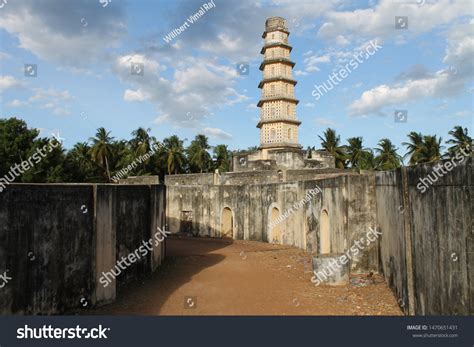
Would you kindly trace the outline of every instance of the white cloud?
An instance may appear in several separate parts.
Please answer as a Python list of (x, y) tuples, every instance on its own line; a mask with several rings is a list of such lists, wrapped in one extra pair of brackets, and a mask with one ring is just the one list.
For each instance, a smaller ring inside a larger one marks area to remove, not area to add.
[(212, 137), (223, 139), (231, 139), (233, 138), (232, 135), (218, 128), (213, 128), (207, 127), (203, 129), (204, 134), (209, 136)]
[(0, 76), (0, 92), (3, 92), (10, 89), (23, 87), (25, 84), (21, 81), (16, 79), (12, 76)]
[(372, 113), (376, 113), (381, 114), (384, 107), (416, 101), (425, 97), (443, 98), (457, 95), (465, 89), (465, 83), (473, 77), (472, 57), (474, 56), (474, 39), (466, 33), (472, 32), (474, 24), (471, 23), (454, 26), (448, 34), (448, 43), (445, 56), (443, 62), (450, 65), (445, 68), (435, 73), (429, 73), (419, 68), (413, 69), (406, 73), (400, 75), (402, 82), (391, 86), (384, 84), (363, 92), (360, 98), (354, 101), (349, 107), (349, 113), (352, 115), (366, 115)]
[(446, 64), (451, 68), (452, 72), (461, 75), (466, 75), (472, 76), (474, 67), (473, 61), (474, 53), (474, 38), (472, 34), (474, 30), (474, 20), (469, 23), (455, 26), (448, 32), (448, 44), (443, 61)]
[(328, 54), (321, 56), (316, 55), (312, 55), (304, 59), (305, 68), (305, 72), (321, 71), (318, 67), (319, 64), (328, 63), (332, 60)]
[(345, 46), (349, 44), (350, 42), (347, 38), (342, 35), (338, 35), (335, 39), (336, 44), (341, 46)]
[(141, 89), (135, 90), (126, 89), (124, 93), (124, 100), (127, 101), (131, 102), (136, 101), (144, 101), (150, 98), (149, 97), (145, 92), (144, 93)]
[(295, 70), (294, 72), (295, 76), (304, 76), (308, 75), (308, 73), (304, 71), (300, 70)]
[[(43, 59), (64, 65), (82, 66), (103, 60), (107, 57), (106, 49), (116, 47), (125, 32), (124, 20), (121, 8), (117, 5), (113, 4), (102, 10), (98, 1), (89, 1), (81, 0), (68, 2), (67, 7), (62, 0), (37, 1), (26, 0), (24, 1), (13, 1), (3, 8), (0, 20), (0, 26), (18, 39), (20, 47), (29, 51)], [(87, 22), (87, 27), (82, 26)]]
[(72, 99), (70, 94), (68, 90), (61, 91), (51, 88), (50, 89), (34, 88), (35, 94), (29, 98), (30, 102), (50, 100), (50, 102), (57, 103), (63, 101), (68, 101)]
[(8, 54), (3, 52), (0, 52), (0, 60), (7, 60), (11, 58), (11, 55)]
[(316, 123), (319, 125), (323, 126), (327, 126), (331, 127), (337, 126), (337, 123), (332, 120), (326, 118), (322, 118), (316, 118)]
[(60, 107), (55, 107), (53, 111), (54, 114), (60, 116), (66, 116), (71, 114), (71, 113), (68, 109)]
[(395, 16), (401, 16), (406, 15), (408, 19), (409, 34), (418, 34), (429, 31), (442, 24), (448, 23), (460, 16), (465, 15), (472, 15), (473, 9), (471, 0), (458, 0), (454, 1), (446, 0), (441, 0), (434, 2), (426, 2), (423, 6), (419, 6), (416, 2), (406, 3), (398, 3), (391, 0), (382, 0), (373, 8), (358, 9), (351, 11), (328, 11), (325, 21), (318, 31), (318, 36), (327, 40), (335, 40), (341, 35), (350, 40), (354, 37), (386, 37), (399, 35), (400, 31), (395, 29)]
[(473, 112), (469, 110), (462, 110), (464, 111), (459, 111), (447, 117), (450, 118), (463, 118), (467, 117), (472, 116)]
[(18, 99), (13, 99), (15, 100), (11, 100), (8, 104), (7, 102), (7, 106), (12, 107), (21, 107), (26, 105), (28, 104)]
[[(129, 101), (142, 102), (146, 101), (156, 104), (159, 116), (153, 121), (157, 124), (165, 122), (169, 122), (175, 125), (190, 127), (194, 127), (210, 113), (211, 108), (231, 105), (248, 100), (248, 97), (237, 92), (233, 87), (238, 76), (234, 68), (229, 66), (217, 63), (215, 59), (187, 57), (176, 62), (173, 75), (169, 78), (162, 77), (162, 73), (166, 68), (156, 60), (144, 54), (135, 54), (116, 57), (113, 69), (114, 73), (118, 75), (122, 82), (130, 86), (124, 93), (124, 100)], [(144, 74), (140, 76), (131, 74), (131, 61), (144, 63)]]
[(69, 102), (73, 99), (68, 90), (61, 91), (51, 88), (50, 89), (37, 88), (33, 89), (34, 94), (24, 101), (18, 99), (14, 99), (6, 105), (12, 107), (31, 106), (38, 107), (44, 109), (51, 110), (52, 113), (56, 115), (65, 116), (71, 114), (69, 110)]
[(307, 107), (315, 107), (315, 104), (310, 102), (306, 103), (302, 106)]

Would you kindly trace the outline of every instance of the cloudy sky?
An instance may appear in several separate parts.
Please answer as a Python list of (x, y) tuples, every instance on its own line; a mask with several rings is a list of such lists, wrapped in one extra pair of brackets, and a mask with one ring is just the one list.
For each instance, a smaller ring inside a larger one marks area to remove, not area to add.
[[(364, 136), (365, 146), (374, 147), (380, 138), (387, 137), (399, 146), (411, 130), (440, 135), (445, 139), (454, 125), (467, 126), (472, 135), (473, 104), (474, 2), (470, 0), (377, 0), (361, 1), (323, 0), (319, 1), (277, 0), (246, 1), (214, 0), (215, 5), (168, 43), (163, 37), (180, 26), (206, 2), (199, 0), (173, 1), (143, 0), (0, 0), (0, 118), (16, 117), (26, 120), (29, 125), (42, 130), (44, 137), (58, 130), (67, 148), (92, 136), (97, 128), (103, 126), (117, 138), (129, 138), (131, 131), (139, 127), (151, 128), (153, 135), (160, 139), (175, 134), (191, 140), (197, 133), (208, 134), (211, 144), (226, 143), (233, 149), (258, 145), (259, 90), (262, 34), (266, 17), (285, 16), (291, 33), (292, 60), (296, 62), (294, 75), (297, 80), (296, 95), (300, 102), (296, 111), (300, 120), (300, 144), (320, 147), (318, 137), (328, 127), (334, 127), (344, 140), (353, 136)], [(354, 54), (364, 50), (371, 40), (382, 47), (362, 63), (331, 90), (316, 100), (313, 92), (316, 86), (327, 82), (329, 76), (349, 63)], [(395, 110), (407, 110), (407, 123), (394, 122)], [(249, 74), (240, 75), (236, 66), (242, 63), (249, 63)], [(132, 65), (143, 68), (132, 73)], [(395, 16), (404, 17), (397, 25)]]

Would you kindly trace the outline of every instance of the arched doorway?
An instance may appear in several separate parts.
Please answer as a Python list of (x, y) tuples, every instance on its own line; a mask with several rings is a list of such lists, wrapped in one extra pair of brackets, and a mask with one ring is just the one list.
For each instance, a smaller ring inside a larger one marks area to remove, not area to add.
[(281, 244), (281, 232), (282, 224), (278, 219), (280, 216), (280, 212), (278, 208), (274, 206), (271, 210), (270, 217), (270, 224), (269, 241), (270, 243), (274, 243)]
[(226, 237), (233, 238), (233, 217), (231, 209), (227, 207), (226, 207), (222, 210), (221, 219), (221, 235), (222, 237)]
[(321, 212), (320, 223), (320, 254), (325, 254), (330, 253), (330, 225), (329, 216), (327, 210), (322, 210)]

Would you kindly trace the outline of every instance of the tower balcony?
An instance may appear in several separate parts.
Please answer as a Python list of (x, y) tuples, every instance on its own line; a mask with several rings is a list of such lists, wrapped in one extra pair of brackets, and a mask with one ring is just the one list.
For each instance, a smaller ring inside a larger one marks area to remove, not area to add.
[(274, 28), (264, 31), (262, 35), (262, 38), (265, 39), (269, 33), (276, 31), (282, 32), (289, 36), (290, 33), (287, 28), (279, 27), (281, 28)]
[(258, 101), (257, 107), (261, 107), (263, 104), (264, 103), (270, 101), (277, 101), (281, 100), (293, 102), (297, 105), (299, 102), (298, 98), (297, 100), (293, 95), (285, 94), (281, 94), (283, 95), (264, 97)]
[(292, 45), (291, 47), (288, 43), (288, 40), (284, 40), (285, 42), (275, 40), (265, 44), (262, 48), (260, 53), (265, 55), (265, 51), (270, 48), (278, 47), (282, 47), (288, 49), (290, 53), (292, 50)]
[(259, 83), (258, 88), (263, 88), (264, 84), (267, 83), (273, 82), (280, 81), (286, 82), (294, 85), (294, 87), (297, 83), (297, 81), (291, 78), (283, 76), (277, 76), (275, 77), (265, 78), (261, 81)]
[(269, 91), (269, 92), (266, 96), (265, 92), (262, 92), (261, 98), (262, 100), (267, 101), (267, 99), (275, 98), (278, 99), (291, 99), (296, 101), (294, 93), (280, 92), (278, 91), (272, 94), (271, 95), (271, 91)]
[(263, 120), (261, 119), (258, 123), (256, 127), (259, 128), (261, 128), (264, 124), (277, 123), (282, 123), (280, 122), (292, 124), (299, 126), (301, 123), (301, 121), (300, 121), (295, 118), (290, 118), (283, 116), (282, 117), (272, 118), (274, 119)]
[(264, 41), (264, 45), (276, 45), (280, 44), (288, 45), (288, 38), (268, 38)]
[(295, 63), (289, 59), (285, 58), (271, 58), (269, 59), (265, 59), (261, 64), (259, 68), (262, 72), (265, 66), (265, 65), (277, 63), (281, 63), (290, 65), (293, 68), (295, 65)]

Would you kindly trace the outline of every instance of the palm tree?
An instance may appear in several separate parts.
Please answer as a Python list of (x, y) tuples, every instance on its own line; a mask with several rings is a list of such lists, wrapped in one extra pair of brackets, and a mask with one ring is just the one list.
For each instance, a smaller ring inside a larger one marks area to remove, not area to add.
[(372, 149), (369, 149), (362, 151), (361, 154), (358, 168), (362, 170), (376, 170), (378, 165), (377, 162), (376, 158)]
[(423, 137), (421, 133), (418, 133), (413, 131), (408, 134), (409, 142), (403, 142), (402, 144), (407, 147), (407, 152), (404, 157), (405, 158), (409, 156), (410, 157), (409, 161), (409, 165), (414, 165), (418, 163), (420, 159), (420, 152), (422, 151), (424, 143), (423, 142)]
[(156, 142), (156, 138), (150, 135), (151, 129), (149, 128), (145, 129), (141, 127), (139, 127), (130, 134), (135, 137), (130, 140), (130, 144), (133, 150), (137, 156), (142, 156), (150, 151), (152, 142)]
[[(129, 142), (130, 147), (135, 159), (132, 159), (132, 161), (151, 152), (152, 144), (155, 144), (157, 140), (154, 136), (150, 136), (151, 129), (149, 128), (145, 129), (141, 127), (139, 127), (131, 133), (133, 137)], [(139, 174), (144, 174), (149, 173), (152, 168), (151, 158), (141, 161), (138, 165), (136, 173)]]
[(453, 137), (445, 143), (450, 144), (454, 145), (448, 148), (448, 153), (451, 157), (461, 149), (467, 149), (468, 151), (472, 151), (472, 146), (473, 142), (472, 138), (468, 134), (468, 129), (466, 128), (463, 129), (461, 126), (455, 126), (453, 130), (452, 130), (447, 133)]
[(197, 135), (191, 143), (187, 149), (188, 158), (190, 166), (192, 171), (200, 171), (201, 173), (208, 170), (211, 159), (211, 157), (208, 151), (212, 148), (210, 146), (208, 143), (208, 138), (204, 135)]
[(360, 137), (353, 137), (348, 139), (347, 138), (348, 144), (348, 145), (344, 147), (345, 149), (346, 155), (348, 160), (351, 165), (352, 168), (360, 168), (360, 162), (364, 154), (367, 150), (367, 148), (364, 148), (362, 144), (364, 138)]
[(228, 149), (227, 145), (226, 145), (221, 144), (214, 147), (214, 155), (213, 155), (215, 162), (215, 167), (221, 172), (226, 172), (230, 170), (231, 157), (231, 153)]
[(92, 160), (104, 169), (109, 182), (110, 182), (110, 178), (109, 159), (111, 157), (112, 149), (111, 141), (114, 139), (110, 136), (110, 132), (107, 132), (105, 128), (102, 127), (97, 130), (96, 136), (90, 139), (92, 142), (92, 146), (90, 150)]
[(72, 159), (78, 164), (78, 166), (83, 168), (90, 167), (91, 162), (90, 151), (90, 147), (87, 142), (81, 142), (75, 144), (69, 153), (70, 154)]
[(79, 142), (74, 145), (70, 152), (72, 154), (74, 154), (75, 159), (80, 163), (85, 165), (88, 162), (90, 162), (90, 157), (89, 155), (90, 147), (87, 142)]
[(437, 161), (441, 159), (441, 149), (444, 147), (441, 145), (442, 139), (437, 137), (436, 135), (430, 136), (432, 135), (423, 136), (423, 144), (419, 153), (418, 163), (424, 163), (428, 162)]
[(186, 159), (184, 154), (183, 141), (179, 139), (179, 137), (175, 135), (170, 137), (163, 140), (163, 143), (165, 148), (163, 152), (164, 161), (168, 172), (168, 174), (178, 174), (178, 172), (182, 172), (185, 164)]
[(336, 165), (337, 168), (345, 168), (346, 161), (346, 157), (344, 152), (344, 148), (340, 144), (340, 136), (336, 135), (336, 131), (328, 127), (324, 133), (324, 137), (318, 136), (321, 141), (321, 145), (324, 149), (335, 157)]
[(90, 145), (86, 142), (81, 142), (75, 144), (71, 150), (67, 153), (65, 162), (64, 164), (66, 169), (69, 174), (69, 182), (102, 182), (101, 173), (97, 171), (97, 167), (92, 160), (90, 154)]
[(392, 170), (400, 167), (402, 158), (397, 152), (398, 148), (393, 145), (390, 140), (385, 138), (380, 140), (378, 144), (379, 147), (374, 149), (378, 154), (376, 158), (377, 163), (377, 167), (381, 170)]
[[(114, 141), (111, 145), (111, 154), (112, 160), (110, 160), (109, 164), (111, 172), (115, 174), (125, 168), (135, 160), (136, 156), (133, 151), (130, 145), (130, 141), (121, 140), (119, 141)], [(137, 174), (140, 172), (140, 168), (135, 168), (128, 172), (129, 175)]]

